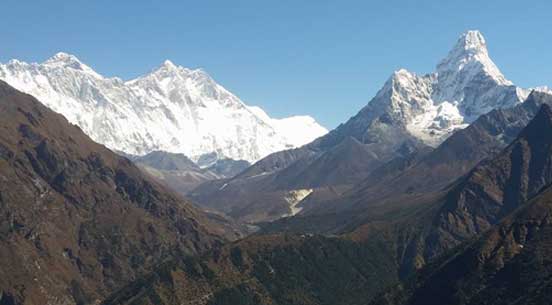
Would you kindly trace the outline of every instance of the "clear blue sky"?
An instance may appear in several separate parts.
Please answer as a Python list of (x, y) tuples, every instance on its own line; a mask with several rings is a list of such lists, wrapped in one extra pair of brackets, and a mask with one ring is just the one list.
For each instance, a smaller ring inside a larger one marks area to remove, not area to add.
[(190, 68), (202, 67), (219, 82), (249, 104), (262, 106), (271, 116), (280, 117), (296, 114), (310, 114), (328, 128), (333, 128), (353, 115), (370, 100), (393, 71), (402, 67), (418, 73), (429, 73), (451, 47), (462, 32), (469, 29), (480, 29), (486, 37), (491, 56), (507, 77), (520, 86), (552, 85), (552, 1), (480, 1), (338, 1), (258, 1), (208, 1), (109, 1), (99, 0), (77, 1), (3, 0), (0, 22), (0, 62), (15, 58), (27, 61), (42, 61), (60, 50), (72, 53), (103, 75), (129, 79), (145, 73), (157, 66), (165, 59)]

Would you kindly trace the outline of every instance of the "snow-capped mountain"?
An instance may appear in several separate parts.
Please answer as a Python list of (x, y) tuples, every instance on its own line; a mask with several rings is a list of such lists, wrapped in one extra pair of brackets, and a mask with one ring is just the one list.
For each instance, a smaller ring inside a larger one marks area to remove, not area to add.
[(150, 73), (130, 81), (104, 77), (78, 60), (75, 56), (64, 53), (59, 53), (40, 64), (12, 60), (4, 65), (0, 65), (0, 78), (20, 90), (35, 96), (53, 110), (62, 114), (71, 122), (81, 127), (92, 139), (113, 149), (136, 155), (141, 155), (158, 150), (184, 154), (196, 160), (202, 155), (213, 152), (220, 156), (237, 160), (255, 161), (271, 153), (305, 144), (326, 133), (326, 129), (307, 116), (294, 117), (283, 119), (272, 119), (260, 108), (246, 105), (237, 97), (217, 83), (202, 69), (192, 70), (178, 66), (167, 60), (159, 67)]
[(489, 57), (485, 39), (479, 31), (468, 31), (461, 36), (446, 58), (438, 64), (435, 72), (421, 76), (403, 69), (394, 72), (384, 86), (366, 108), (365, 112), (380, 115), (386, 112), (394, 121), (403, 125), (410, 134), (431, 146), (435, 146), (452, 134), (456, 129), (463, 128), (471, 123), (478, 117), (496, 108), (511, 107), (523, 101), (527, 96), (529, 91), (517, 87), (504, 77), (498, 68)]
[(295, 147), (301, 146), (312, 141), (313, 140), (312, 135), (301, 132), (295, 132), (299, 130), (308, 130), (312, 133), (320, 136), (326, 134), (328, 131), (314, 120), (314, 118), (305, 115), (301, 116), (296, 116), (280, 119), (274, 119), (269, 117), (260, 107), (250, 105), (249, 110), (265, 121), (270, 123), (275, 129), (277, 133), (286, 135), (286, 138), (289, 143)]

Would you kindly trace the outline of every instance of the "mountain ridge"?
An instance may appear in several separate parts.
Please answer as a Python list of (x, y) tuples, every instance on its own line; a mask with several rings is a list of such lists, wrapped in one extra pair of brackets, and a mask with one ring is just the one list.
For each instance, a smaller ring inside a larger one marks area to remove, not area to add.
[[(273, 152), (302, 145), (325, 133), (325, 129), (309, 116), (298, 116), (281, 119), (270, 118), (261, 108), (247, 105), (236, 96), (217, 83), (202, 69), (189, 69), (179, 66), (167, 60), (149, 73), (127, 82), (115, 77), (106, 78), (96, 72), (73, 55), (60, 52), (40, 64), (12, 60), (5, 64), (0, 64), (0, 78), (22, 91), (35, 96), (53, 110), (63, 114), (73, 123), (78, 125), (96, 141), (116, 150), (131, 154), (142, 155), (157, 150), (184, 154), (196, 162), (203, 154), (216, 153), (222, 158), (255, 161)], [(298, 124), (302, 126), (301, 130), (297, 129)]]
[(231, 223), (222, 218), (205, 213), (183, 198), (150, 178), (128, 159), (117, 155), (104, 146), (94, 142), (77, 126), (71, 124), (61, 115), (49, 109), (33, 97), (18, 91), (0, 80), (0, 271), (0, 303), (21, 304), (82, 304), (97, 303), (108, 294), (137, 276), (145, 273), (174, 253), (185, 255), (196, 254), (219, 245), (228, 238), (233, 239), (240, 236)]

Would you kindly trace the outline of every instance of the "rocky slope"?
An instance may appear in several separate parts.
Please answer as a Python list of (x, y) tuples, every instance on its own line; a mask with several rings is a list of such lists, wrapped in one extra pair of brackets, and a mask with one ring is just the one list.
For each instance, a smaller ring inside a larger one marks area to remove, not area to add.
[(520, 134), (520, 136), (495, 158), (476, 167), (454, 188), (448, 194), (446, 203), (439, 212), (439, 216), (435, 222), (438, 229), (431, 233), (437, 243), (447, 243), (464, 240), (472, 236), (483, 232), (524, 203), (535, 196), (552, 182), (552, 138), (549, 133), (552, 129), (552, 110), (549, 105), (543, 105), (538, 114)]
[(260, 108), (247, 106), (240, 99), (218, 84), (205, 71), (184, 68), (167, 61), (150, 73), (130, 81), (103, 77), (72, 55), (60, 53), (40, 64), (12, 60), (6, 64), (0, 64), (0, 78), (21, 91), (32, 94), (53, 110), (62, 114), (71, 122), (77, 125), (94, 140), (116, 150), (138, 155), (143, 155), (156, 150), (185, 154), (195, 160), (205, 153), (216, 153), (221, 159), (226, 158), (237, 160), (255, 161), (273, 152), (305, 144), (324, 134), (326, 130), (309, 117), (301, 116), (279, 120), (271, 118)]
[(229, 224), (205, 214), (177, 195), (146, 176), (130, 161), (93, 142), (76, 126), (72, 125), (62, 116), (53, 112), (32, 97), (17, 91), (0, 80), (0, 188), (0, 304), (92, 304), (138, 276), (147, 272), (173, 254), (186, 255), (196, 254), (219, 244), (225, 239), (238, 237)]
[(460, 247), (429, 265), (405, 284), (394, 287), (374, 300), (371, 304), (392, 305), (405, 304), (416, 305), (449, 304), (453, 305), (484, 304), (494, 305), (517, 304), (547, 304), (552, 296), (552, 291), (550, 259), (552, 252), (552, 189), (548, 186), (533, 199), (475, 241)]

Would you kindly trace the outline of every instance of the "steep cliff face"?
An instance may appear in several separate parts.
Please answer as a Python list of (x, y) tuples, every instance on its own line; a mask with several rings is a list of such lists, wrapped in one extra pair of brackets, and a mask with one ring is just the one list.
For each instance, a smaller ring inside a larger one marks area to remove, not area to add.
[(93, 142), (77, 127), (68, 123), (62, 116), (51, 111), (31, 96), (21, 93), (0, 81), (0, 267), (3, 275), (0, 279), (0, 300), (10, 299), (16, 304), (86, 304), (95, 302), (139, 275), (148, 271), (173, 253), (184, 255), (195, 254), (219, 244), (224, 239), (226, 229), (189, 203), (144, 175), (139, 169), (128, 160)]

